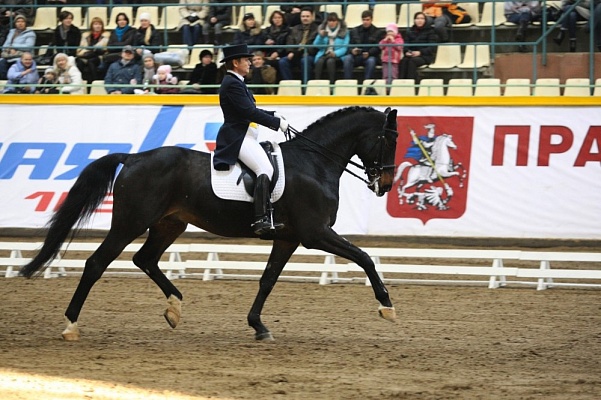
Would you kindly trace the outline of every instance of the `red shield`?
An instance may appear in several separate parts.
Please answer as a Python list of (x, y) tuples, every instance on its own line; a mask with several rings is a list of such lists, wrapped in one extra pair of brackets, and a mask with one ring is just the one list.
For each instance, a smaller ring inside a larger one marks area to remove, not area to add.
[[(397, 117), (399, 136), (397, 144), (395, 163), (397, 167), (395, 173), (395, 182), (387, 198), (387, 211), (392, 217), (403, 218), (418, 218), (425, 224), (428, 220), (436, 218), (457, 219), (465, 213), (469, 178), (469, 172), (473, 127), (473, 117), (428, 117)], [(413, 137), (411, 131), (415, 132)]]

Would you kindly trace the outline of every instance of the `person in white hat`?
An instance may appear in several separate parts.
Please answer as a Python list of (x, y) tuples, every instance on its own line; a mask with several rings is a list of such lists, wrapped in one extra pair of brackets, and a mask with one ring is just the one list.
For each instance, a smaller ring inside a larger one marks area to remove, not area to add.
[(249, 72), (253, 55), (249, 51), (246, 43), (223, 48), (224, 59), (220, 62), (224, 63), (227, 71), (219, 90), (220, 105), (224, 116), (224, 124), (220, 127), (216, 140), (216, 147), (213, 159), (213, 165), (216, 170), (227, 170), (239, 159), (255, 173), (257, 178), (254, 193), (255, 222), (252, 226), (255, 233), (261, 235), (283, 228), (283, 224), (273, 223), (269, 212), (270, 184), (273, 176), (274, 170), (265, 152), (257, 140), (258, 132), (255, 124), (259, 124), (274, 130), (280, 129), (283, 133), (288, 130), (288, 122), (277, 113), (257, 108), (253, 96), (244, 82), (244, 78)]
[(136, 32), (134, 40), (134, 47), (136, 47), (137, 56), (142, 57), (147, 52), (156, 53), (160, 51), (161, 40), (161, 36), (159, 32), (152, 23), (150, 13), (144, 12), (138, 16), (139, 26)]

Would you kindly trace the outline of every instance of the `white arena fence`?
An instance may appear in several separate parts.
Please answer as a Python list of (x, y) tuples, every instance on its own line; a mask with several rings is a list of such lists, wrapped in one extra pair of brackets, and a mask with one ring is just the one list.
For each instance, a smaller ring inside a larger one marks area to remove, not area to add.
[[(455, 284), (486, 285), (492, 289), (514, 284), (531, 285), (542, 291), (550, 287), (568, 286), (601, 288), (601, 252), (558, 252), (476, 249), (363, 248), (372, 258), (381, 277), (389, 283)], [(200, 278), (204, 280), (223, 279), (258, 279), (265, 267), (272, 246), (262, 245), (197, 244), (172, 244), (165, 253), (164, 260), (159, 263), (161, 269), (169, 279)], [(284, 270), (282, 279), (313, 281), (323, 285), (334, 283), (361, 282), (370, 285), (362, 270), (358, 265), (334, 256), (319, 250), (301, 248), (296, 251)], [(75, 242), (63, 245), (60, 256), (44, 271), (43, 276), (49, 278), (81, 274), (85, 265), (85, 259), (98, 247), (98, 243)], [(7, 278), (17, 277), (19, 268), (27, 263), (41, 246), (42, 242), (0, 242), (0, 274)], [(131, 261), (131, 256), (141, 248), (142, 244), (129, 244), (122, 254), (130, 259), (116, 259), (108, 268), (105, 274), (114, 275), (133, 274), (144, 275)], [(66, 257), (74, 253), (87, 255), (77, 259)], [(467, 265), (448, 265), (454, 260), (458, 260)], [(303, 261), (295, 262), (299, 256)]]

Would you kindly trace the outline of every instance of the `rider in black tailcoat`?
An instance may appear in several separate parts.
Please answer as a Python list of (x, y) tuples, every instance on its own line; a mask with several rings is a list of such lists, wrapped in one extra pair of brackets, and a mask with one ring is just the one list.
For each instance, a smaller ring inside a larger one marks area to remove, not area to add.
[(272, 111), (263, 110), (256, 107), (254, 98), (244, 82), (244, 76), (248, 73), (251, 64), (250, 59), (253, 55), (249, 52), (246, 44), (240, 44), (223, 48), (224, 56), (222, 62), (226, 65), (227, 72), (221, 84), (219, 91), (220, 104), (224, 117), (224, 123), (219, 130), (216, 140), (216, 147), (213, 160), (214, 168), (218, 170), (227, 170), (239, 159), (255, 173), (257, 177), (254, 194), (255, 214), (254, 232), (260, 235), (274, 230), (283, 228), (283, 224), (272, 224), (269, 208), (269, 188), (273, 173), (273, 168), (266, 154), (256, 139), (258, 134), (256, 123), (274, 130), (279, 129), (286, 133), (289, 124), (283, 117)]

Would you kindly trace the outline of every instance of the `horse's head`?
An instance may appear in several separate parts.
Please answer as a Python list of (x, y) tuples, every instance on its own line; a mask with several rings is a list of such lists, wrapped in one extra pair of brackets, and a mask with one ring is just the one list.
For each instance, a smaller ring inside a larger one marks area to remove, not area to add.
[(395, 158), (397, 139), (398, 134), (396, 116), (397, 118), (397, 110), (391, 110), (391, 108), (387, 108), (384, 113), (386, 118), (383, 126), (377, 130), (375, 141), (370, 151), (361, 156), (369, 182), (368, 187), (378, 196), (382, 196), (392, 188), (395, 166)]
[(444, 143), (447, 147), (454, 149), (457, 149), (457, 145), (454, 143), (453, 138), (451, 134), (446, 134), (446, 133), (440, 136), (442, 139), (443, 137)]

